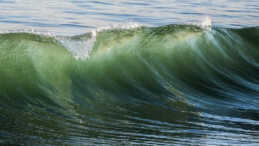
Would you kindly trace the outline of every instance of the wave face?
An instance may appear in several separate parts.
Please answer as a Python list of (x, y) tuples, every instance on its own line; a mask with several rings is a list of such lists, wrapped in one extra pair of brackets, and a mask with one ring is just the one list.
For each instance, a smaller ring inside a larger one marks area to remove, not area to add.
[[(158, 27), (142, 27), (131, 29), (115, 29), (99, 31), (95, 36), (91, 33), (72, 37), (50, 37), (25, 33), (0, 34), (0, 143), (23, 144), (159, 144), (259, 144), (259, 28), (255, 27), (238, 29), (214, 28), (207, 30), (191, 25), (169, 25)], [(84, 60), (75, 58), (78, 53), (87, 53), (88, 59)], [(90, 48), (78, 48), (90, 43)]]

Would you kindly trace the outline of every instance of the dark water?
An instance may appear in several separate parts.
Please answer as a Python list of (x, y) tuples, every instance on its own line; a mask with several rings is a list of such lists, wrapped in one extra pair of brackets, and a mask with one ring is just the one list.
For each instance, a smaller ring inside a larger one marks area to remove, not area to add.
[[(45, 3), (41, 5), (35, 1), (30, 3), (21, 1), (1, 1), (0, 6), (0, 25), (4, 33), (0, 34), (0, 144), (13, 144), (36, 145), (42, 144), (63, 145), (89, 145), (93, 144), (132, 145), (138, 144), (145, 145), (171, 145), (175, 144), (186, 145), (190, 144), (213, 145), (259, 145), (259, 46), (258, 7), (258, 1), (244, 2), (235, 2), (227, 1), (217, 2), (156, 2), (136, 2), (65, 1)], [(72, 24), (72, 20), (79, 23), (84, 27), (63, 24)], [(195, 15), (203, 20), (193, 20)], [(127, 23), (129, 19), (133, 19), (135, 23)], [(117, 24), (102, 27), (111, 22)], [(190, 12), (186, 13), (186, 8), (190, 8)], [(203, 19), (204, 14), (209, 15)], [(176, 21), (169, 19), (174, 17)]]

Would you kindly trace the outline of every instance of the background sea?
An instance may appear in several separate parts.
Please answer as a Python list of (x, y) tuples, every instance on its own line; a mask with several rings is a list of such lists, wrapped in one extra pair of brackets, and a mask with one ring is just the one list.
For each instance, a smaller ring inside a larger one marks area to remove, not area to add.
[(122, 145), (189, 145), (259, 145), (259, 0), (254, 0), (243, 1), (239, 0), (197, 1), (185, 0), (181, 1), (171, 0), (158, 1), (154, 0), (131, 1), (117, 0), (106, 1), (60, 0), (0, 0), (0, 144), (43, 145), (47, 144), (56, 145), (93, 145), (97, 144)]
[(74, 34), (81, 34), (93, 29), (115, 25), (126, 25), (132, 23), (137, 23), (146, 26), (158, 26), (172, 24), (184, 24), (190, 22), (198, 22), (204, 19), (204, 17), (208, 17), (212, 20), (213, 26), (229, 27), (233, 28), (242, 27), (257, 26), (259, 22), (258, 9), (259, 5), (257, 0), (242, 1), (238, 0), (232, 0), (204, 1), (203, 0), (193, 1), (188, 0), (184, 1), (171, 0), (157, 1), (122, 1), (113, 0), (108, 2), (101, 1), (67, 0), (54, 1), (52, 0), (41, 1), (37, 0), (26, 1), (20, 0), (3, 0), (0, 2), (1, 14), (0, 12), (1, 31), (4, 32), (12, 30), (15, 31), (29, 30), (42, 31), (54, 33), (60, 33), (69, 35)]

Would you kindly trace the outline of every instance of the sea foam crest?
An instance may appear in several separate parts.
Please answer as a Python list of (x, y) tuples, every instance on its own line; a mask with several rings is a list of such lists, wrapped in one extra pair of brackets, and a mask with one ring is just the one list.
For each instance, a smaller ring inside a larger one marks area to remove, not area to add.
[[(90, 37), (81, 37), (80, 39), (76, 39), (65, 37), (59, 37), (57, 38), (58, 42), (64, 46), (68, 51), (72, 53), (75, 58), (75, 59), (86, 60), (88, 58), (94, 44), (96, 39), (96, 35), (93, 35)], [(92, 33), (94, 34), (94, 32)]]
[(85, 60), (89, 58), (91, 52), (99, 32), (107, 30), (118, 29), (134, 29), (142, 26), (137, 23), (128, 23), (130, 24), (122, 25), (112, 25), (104, 27), (100, 27), (90, 32), (85, 34), (86, 35), (81, 35), (75, 39), (74, 37), (56, 37), (56, 38), (60, 44), (62, 44), (68, 51), (72, 53), (74, 57), (78, 60)]
[(110, 26), (100, 27), (98, 28), (94, 31), (98, 32), (106, 30), (117, 29), (133, 29), (141, 27), (142, 26), (138, 23), (127, 23), (129, 24), (124, 24), (122, 25), (118, 24), (108, 25)]
[(202, 28), (209, 30), (211, 30), (212, 25), (211, 18), (207, 16), (203, 18), (202, 17), (201, 21), (198, 26), (200, 26)]
[(201, 27), (206, 29), (207, 28), (211, 28), (212, 25), (211, 18), (207, 16), (203, 18), (202, 17), (200, 24)]
[(187, 23), (188, 24), (195, 25), (202, 28), (207, 30), (211, 30), (212, 24), (211, 18), (208, 16), (204, 16), (206, 17), (202, 17), (195, 22)]

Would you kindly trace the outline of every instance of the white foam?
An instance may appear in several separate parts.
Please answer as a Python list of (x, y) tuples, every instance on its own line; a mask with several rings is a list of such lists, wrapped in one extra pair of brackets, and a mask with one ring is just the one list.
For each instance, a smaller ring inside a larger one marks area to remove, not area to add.
[(92, 36), (90, 38), (84, 37), (80, 39), (76, 40), (69, 38), (63, 38), (65, 37), (57, 38), (57, 39), (68, 51), (72, 53), (75, 58), (75, 59), (79, 60), (85, 60), (89, 58), (89, 55), (91, 51), (96, 40), (96, 36), (95, 32), (92, 32)]
[(212, 24), (211, 18), (209, 16), (205, 16), (200, 18), (195, 22), (187, 23), (188, 24), (195, 25), (202, 28), (207, 30), (211, 30)]
[(211, 18), (207, 16), (203, 18), (202, 17), (200, 24), (201, 27), (204, 28), (209, 28), (207, 27), (211, 28), (212, 24), (211, 22)]
[(109, 25), (104, 27), (100, 27), (95, 30), (96, 31), (98, 32), (106, 30), (117, 29), (133, 29), (141, 27), (142, 26), (138, 23), (132, 22), (131, 23), (123, 24), (117, 24)]

